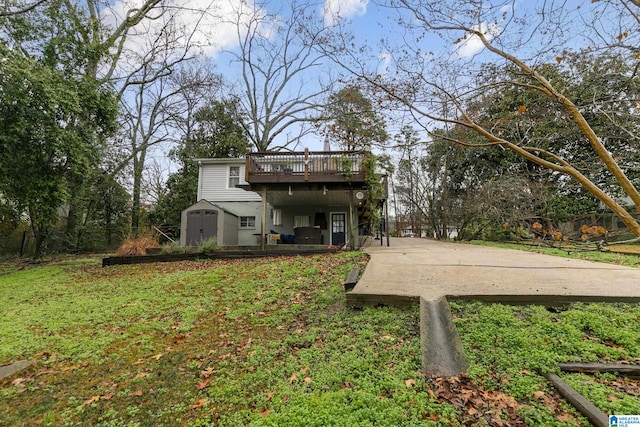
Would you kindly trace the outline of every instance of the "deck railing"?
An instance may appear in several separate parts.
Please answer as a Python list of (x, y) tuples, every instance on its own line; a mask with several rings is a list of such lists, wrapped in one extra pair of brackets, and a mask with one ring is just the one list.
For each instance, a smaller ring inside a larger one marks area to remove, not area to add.
[(365, 180), (366, 174), (366, 164), (365, 159), (368, 153), (357, 151), (329, 152), (311, 152), (306, 150), (302, 152), (252, 152), (246, 154), (246, 181), (250, 183), (338, 182), (361, 182)]

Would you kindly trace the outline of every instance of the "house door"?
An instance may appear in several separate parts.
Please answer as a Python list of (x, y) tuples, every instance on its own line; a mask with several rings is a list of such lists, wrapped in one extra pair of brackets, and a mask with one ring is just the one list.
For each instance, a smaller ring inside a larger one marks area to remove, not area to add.
[(187, 237), (186, 242), (188, 246), (198, 246), (203, 241), (211, 237), (217, 237), (218, 210), (197, 210), (188, 212), (187, 217)]
[(346, 213), (331, 213), (331, 244), (337, 246), (343, 246), (346, 242)]

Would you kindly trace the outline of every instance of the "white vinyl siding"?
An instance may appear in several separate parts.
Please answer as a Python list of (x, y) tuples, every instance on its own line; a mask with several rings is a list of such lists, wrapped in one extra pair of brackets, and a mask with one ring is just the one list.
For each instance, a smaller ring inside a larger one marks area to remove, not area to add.
[(238, 181), (239, 185), (247, 184), (244, 178), (245, 168), (244, 164), (220, 164), (205, 164), (201, 165), (200, 180), (198, 184), (198, 199), (204, 199), (215, 203), (227, 201), (260, 201), (261, 199), (257, 193), (233, 187), (229, 189), (229, 178), (230, 166), (234, 166), (238, 167), (239, 176)]

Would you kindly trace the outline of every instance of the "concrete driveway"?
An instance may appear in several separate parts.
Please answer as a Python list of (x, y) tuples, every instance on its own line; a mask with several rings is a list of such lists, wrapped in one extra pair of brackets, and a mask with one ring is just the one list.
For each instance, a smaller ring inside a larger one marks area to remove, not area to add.
[(353, 306), (386, 304), (397, 305), (414, 301), (420, 297), (431, 300), (444, 296), (472, 299), (518, 303), (530, 302), (554, 304), (575, 301), (640, 302), (640, 269), (586, 261), (574, 260), (528, 252), (456, 243), (450, 243), (414, 238), (392, 238), (389, 246), (379, 246), (378, 240), (364, 250), (371, 255), (371, 260), (354, 289), (347, 296), (347, 302)]

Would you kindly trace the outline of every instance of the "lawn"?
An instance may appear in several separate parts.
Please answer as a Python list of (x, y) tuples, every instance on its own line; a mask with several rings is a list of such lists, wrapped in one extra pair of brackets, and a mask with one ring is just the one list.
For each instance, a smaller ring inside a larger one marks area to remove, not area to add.
[[(468, 376), (448, 379), (423, 377), (420, 372), (418, 307), (347, 310), (342, 283), (350, 268), (366, 266), (367, 256), (356, 252), (304, 257), (245, 260), (216, 260), (101, 268), (97, 258), (68, 258), (37, 265), (6, 262), (0, 265), (0, 365), (19, 360), (35, 360), (35, 365), (0, 383), (0, 425), (199, 426), (309, 426), (589, 425), (538, 375), (538, 369), (554, 369), (559, 361), (639, 362), (640, 339), (637, 333), (640, 311), (637, 305), (576, 305), (550, 310), (540, 307), (513, 307), (451, 301), (452, 307), (471, 367)], [(562, 376), (607, 412), (640, 413), (638, 382), (610, 375), (572, 375)]]

